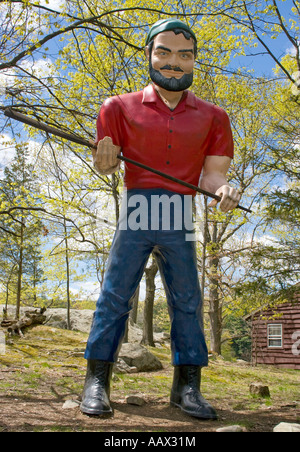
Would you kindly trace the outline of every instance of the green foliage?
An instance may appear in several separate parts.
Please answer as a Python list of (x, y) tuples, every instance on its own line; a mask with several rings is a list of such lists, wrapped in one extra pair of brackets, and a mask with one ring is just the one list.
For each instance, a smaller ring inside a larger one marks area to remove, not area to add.
[(230, 333), (230, 344), (236, 358), (242, 359), (251, 362), (251, 327), (246, 322), (243, 318), (231, 315), (226, 318), (224, 328)]
[(33, 211), (39, 208), (39, 194), (36, 175), (34, 174), (32, 165), (28, 164), (28, 151), (25, 144), (16, 147), (16, 155), (10, 168), (5, 168), (4, 177), (0, 182), (1, 209), (0, 248), (1, 283), (6, 289), (6, 299), (11, 302), (16, 300), (21, 290), (23, 300), (28, 304), (34, 304), (37, 296), (37, 287), (43, 280), (43, 271), (41, 267), (42, 223), (39, 217)]
[(168, 333), (170, 333), (170, 320), (168, 310), (167, 302), (165, 298), (166, 297), (160, 297), (155, 301), (154, 308), (154, 317), (155, 329), (158, 331), (164, 331)]
[[(299, 0), (294, 1), (291, 11), (279, 1), (200, 1), (163, 2), (142, 0), (137, 4), (131, 0), (122, 3), (108, 0), (71, 0), (55, 10), (50, 3), (22, 1), (0, 3), (2, 25), (0, 35), (0, 76), (2, 108), (12, 103), (23, 111), (46, 122), (94, 140), (96, 118), (102, 102), (110, 96), (142, 89), (149, 82), (148, 67), (143, 50), (146, 33), (155, 21), (172, 15), (190, 24), (197, 35), (199, 51), (195, 69), (193, 90), (199, 97), (223, 107), (230, 116), (235, 140), (235, 158), (228, 178), (243, 194), (243, 203), (253, 208), (253, 214), (249, 217), (238, 211), (225, 215), (218, 211), (208, 211), (206, 233), (206, 295), (210, 296), (212, 310), (215, 301), (221, 331), (223, 318), (236, 302), (236, 315), (241, 315), (273, 299), (286, 296), (299, 277), (299, 97), (291, 95), (293, 73), (300, 70), (299, 51)], [(14, 264), (18, 261), (8, 249), (24, 249), (23, 287), (24, 299), (37, 293), (40, 299), (65, 304), (68, 293), (67, 284), (77, 281), (83, 284), (91, 278), (101, 284), (113, 233), (113, 226), (109, 229), (102, 227), (103, 219), (115, 225), (119, 213), (120, 193), (122, 189), (122, 172), (112, 177), (100, 177), (92, 167), (90, 151), (77, 145), (72, 145), (52, 137), (51, 142), (46, 141), (33, 151), (36, 181), (33, 187), (26, 184), (7, 187), (0, 193), (1, 233), (1, 255), (0, 262), (3, 288), (7, 283), (12, 297), (17, 283)], [(255, 61), (256, 54), (270, 60), (270, 76), (257, 75), (247, 62)], [(88, 301), (83, 287), (81, 292), (71, 296), (74, 306), (93, 303), (90, 289)], [(291, 50), (283, 57), (278, 57), (277, 44), (284, 35)], [(159, 302), (157, 308), (161, 325), (166, 326), (165, 306)], [(11, 133), (18, 141), (22, 133), (14, 123)], [(41, 139), (36, 131), (27, 129), (30, 140)], [(25, 245), (20, 245), (21, 228), (24, 222)], [(11, 124), (2, 120), (7, 134)], [(39, 291), (35, 288), (34, 277), (38, 281)], [(41, 243), (45, 246), (39, 255)], [(69, 263), (67, 271), (66, 255)]]

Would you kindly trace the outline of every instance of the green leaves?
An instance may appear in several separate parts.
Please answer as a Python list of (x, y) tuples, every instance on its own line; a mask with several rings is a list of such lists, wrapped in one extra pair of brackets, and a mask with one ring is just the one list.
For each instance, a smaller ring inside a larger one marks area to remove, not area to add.
[[(108, 0), (73, 0), (56, 11), (48, 4), (37, 1), (1, 2), (0, 9), (2, 24), (0, 39), (0, 69), (4, 81), (1, 94), (3, 107), (11, 104), (45, 122), (91, 139), (95, 139), (95, 121), (102, 102), (110, 96), (142, 89), (149, 82), (148, 67), (143, 50), (146, 33), (155, 21), (172, 15), (190, 24), (197, 36), (199, 47), (193, 90), (196, 95), (225, 109), (230, 116), (235, 142), (235, 158), (230, 171), (230, 182), (243, 192), (243, 204), (253, 206), (254, 213), (249, 217), (237, 211), (227, 216), (216, 210), (208, 213), (207, 256), (212, 259), (211, 271), (207, 268), (207, 277), (217, 281), (219, 299), (225, 301), (219, 308), (220, 319), (235, 298), (233, 288), (241, 281), (246, 283), (245, 290), (249, 297), (242, 302), (256, 308), (258, 302), (270, 301), (269, 295), (294, 282), (299, 266), (297, 233), (299, 222), (299, 98), (292, 93), (293, 74), (300, 70), (299, 51), (299, 0), (294, 1), (291, 11), (277, 1), (188, 1), (164, 3), (142, 0), (138, 4), (130, 0), (122, 3)], [(47, 275), (56, 297), (65, 297), (60, 290), (66, 278), (65, 267), (61, 257), (66, 251), (65, 240), (70, 259), (72, 279), (77, 277), (76, 265), (88, 262), (94, 279), (101, 281), (113, 230), (100, 227), (99, 216), (114, 224), (118, 216), (120, 196), (122, 189), (122, 174), (112, 177), (101, 177), (93, 169), (89, 150), (27, 130), (30, 138), (40, 143), (34, 154), (37, 179), (33, 185), (21, 184), (11, 176), (10, 184), (0, 196), (2, 232), (20, 240), (22, 222), (40, 229), (34, 221), (41, 220), (49, 233), (42, 238), (47, 242), (44, 260), (53, 266)], [(256, 59), (262, 55), (269, 62), (268, 77), (257, 71)], [(17, 138), (18, 131), (15, 122), (10, 132)], [(279, 54), (279, 42), (283, 52), (288, 49), (285, 55)], [(266, 237), (272, 237), (274, 241), (271, 246)], [(30, 170), (26, 176), (29, 181), (32, 174)], [(11, 273), (6, 273), (7, 282)]]

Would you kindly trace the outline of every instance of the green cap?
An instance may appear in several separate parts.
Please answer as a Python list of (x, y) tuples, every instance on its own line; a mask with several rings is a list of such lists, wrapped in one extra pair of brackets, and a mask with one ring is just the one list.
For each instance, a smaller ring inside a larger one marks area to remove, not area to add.
[(150, 41), (152, 41), (155, 36), (165, 31), (171, 31), (176, 28), (179, 28), (189, 32), (191, 34), (197, 44), (197, 40), (196, 37), (194, 33), (188, 25), (181, 21), (177, 19), (173, 19), (168, 18), (170, 19), (163, 19), (156, 22), (151, 28), (148, 34), (146, 41), (146, 45), (148, 45)]

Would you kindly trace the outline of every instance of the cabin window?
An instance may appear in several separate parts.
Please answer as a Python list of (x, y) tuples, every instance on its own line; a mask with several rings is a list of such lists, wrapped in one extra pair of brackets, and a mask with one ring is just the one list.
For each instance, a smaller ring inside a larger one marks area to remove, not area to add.
[(282, 324), (269, 324), (268, 327), (268, 347), (271, 348), (282, 348), (283, 344), (283, 331)]

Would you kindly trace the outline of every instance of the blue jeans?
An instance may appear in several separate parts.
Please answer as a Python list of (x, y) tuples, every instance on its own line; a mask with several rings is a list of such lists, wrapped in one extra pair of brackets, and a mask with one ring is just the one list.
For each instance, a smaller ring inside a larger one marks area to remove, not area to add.
[[(127, 194), (126, 208), (115, 234), (110, 253), (105, 274), (100, 297), (97, 303), (92, 326), (86, 349), (85, 358), (113, 362), (117, 361), (118, 351), (125, 333), (126, 323), (131, 309), (130, 300), (138, 287), (151, 252), (155, 255), (166, 292), (171, 323), (171, 339), (172, 361), (173, 365), (191, 365), (206, 366), (208, 362), (208, 356), (203, 329), (201, 292), (199, 285), (195, 241), (186, 240), (186, 234), (192, 232), (185, 228), (184, 223), (179, 230), (175, 224), (178, 219), (178, 209), (182, 211), (180, 201), (170, 214), (170, 227), (162, 227), (164, 213), (159, 211), (158, 228), (155, 220), (155, 229), (147, 228), (145, 221), (141, 219), (137, 207), (134, 212), (132, 200), (136, 200), (136, 195), (142, 195), (149, 203), (149, 225), (154, 210), (151, 206), (150, 200), (153, 195), (160, 196), (167, 195), (169, 200), (175, 194), (164, 190), (157, 189), (153, 190), (130, 190)], [(131, 218), (139, 219), (142, 226), (139, 230)], [(184, 195), (175, 195), (184, 201)]]

